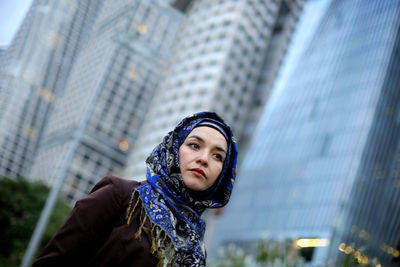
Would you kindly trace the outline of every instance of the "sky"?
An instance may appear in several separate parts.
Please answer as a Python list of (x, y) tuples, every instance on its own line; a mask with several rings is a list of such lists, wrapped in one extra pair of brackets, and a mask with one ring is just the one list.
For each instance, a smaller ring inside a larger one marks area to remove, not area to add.
[(0, 0), (0, 47), (7, 47), (11, 42), (13, 37), (21, 23), (33, 0)]

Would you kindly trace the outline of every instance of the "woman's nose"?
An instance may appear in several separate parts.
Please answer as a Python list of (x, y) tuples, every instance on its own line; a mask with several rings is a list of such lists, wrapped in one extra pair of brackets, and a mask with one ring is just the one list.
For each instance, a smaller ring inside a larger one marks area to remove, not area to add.
[(208, 157), (207, 153), (203, 152), (201, 152), (198, 157), (197, 161), (201, 164), (203, 165), (207, 165), (208, 163)]

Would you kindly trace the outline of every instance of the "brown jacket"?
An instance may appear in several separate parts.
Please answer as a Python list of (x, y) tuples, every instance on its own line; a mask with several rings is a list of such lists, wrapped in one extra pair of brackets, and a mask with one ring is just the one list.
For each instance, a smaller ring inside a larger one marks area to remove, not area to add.
[[(151, 243), (147, 236), (143, 235), (140, 241), (134, 237), (139, 227), (139, 217), (142, 209), (135, 209), (129, 226), (126, 221), (126, 213), (133, 190), (142, 184), (139, 182), (127, 180), (109, 176), (104, 178), (98, 183), (95, 186), (88, 196), (78, 201), (67, 220), (40, 254), (32, 266), (71, 266), (75, 267), (80, 266), (138, 266), (142, 267), (151, 266), (156, 266), (157, 260), (150, 252)], [(137, 203), (135, 198), (132, 203)]]

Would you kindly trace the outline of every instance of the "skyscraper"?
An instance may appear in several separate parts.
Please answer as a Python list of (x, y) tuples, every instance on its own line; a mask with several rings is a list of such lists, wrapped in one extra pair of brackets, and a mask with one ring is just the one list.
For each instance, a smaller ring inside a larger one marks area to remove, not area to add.
[(302, 55), (289, 80), (279, 93), (273, 96), (273, 106), (266, 106), (248, 153), (241, 166), (231, 201), (217, 231), (215, 246), (230, 242), (246, 243), (265, 237), (272, 239), (287, 238), (317, 238), (329, 241), (329, 246), (315, 248), (310, 255), (313, 263), (323, 263), (329, 260), (339, 260), (346, 254), (352, 254), (359, 261), (365, 263), (376, 257), (383, 266), (394, 266), (399, 263), (400, 222), (398, 218), (400, 213), (399, 155), (400, 130), (398, 122), (399, 100), (399, 44), (400, 2), (395, 0), (381, 1), (352, 1), (338, 0), (331, 3), (309, 45)]
[(259, 107), (263, 105), (277, 73), (286, 48), (296, 23), (299, 11), (302, 5), (302, 1), (239, 1), (227, 0), (217, 1), (206, 0), (204, 1), (194, 1), (190, 7), (177, 41), (168, 69), (159, 85), (144, 121), (143, 127), (136, 142), (135, 148), (130, 157), (125, 176), (141, 180), (145, 178), (145, 160), (155, 145), (159, 143), (162, 137), (181, 119), (187, 115), (203, 110), (215, 111), (224, 117), (233, 127), (239, 140), (239, 144), (245, 144), (258, 117)]
[(36, 154), (38, 145), (53, 109), (54, 103), (63, 94), (71, 69), (80, 50), (90, 33), (93, 22), (103, 1), (93, 1), (89, 0), (83, 1), (67, 0), (59, 1), (35, 0), (32, 5), (10, 46), (1, 56), (0, 73), (0, 175), (6, 175), (11, 177), (26, 176), (29, 172), (33, 159)]
[[(152, 1), (120, 0), (118, 1), (105, 1), (94, 27), (92, 35), (81, 52), (72, 71), (63, 96), (56, 106), (45, 135), (42, 139), (29, 177), (43, 179), (52, 184), (55, 179), (64, 176), (65, 184), (62, 190), (71, 203), (85, 196), (96, 182), (104, 176), (112, 174), (119, 175), (125, 166), (127, 157), (141, 124), (168, 58), (184, 14), (174, 7), (174, 3)], [(180, 1), (180, 8), (185, 1)]]

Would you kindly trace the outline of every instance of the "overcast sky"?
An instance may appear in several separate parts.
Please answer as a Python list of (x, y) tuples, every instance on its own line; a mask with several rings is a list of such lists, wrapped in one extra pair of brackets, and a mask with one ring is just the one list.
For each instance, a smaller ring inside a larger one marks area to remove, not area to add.
[(0, 0), (0, 47), (7, 47), (10, 43), (19, 26), (23, 19), (31, 4), (32, 0)]

